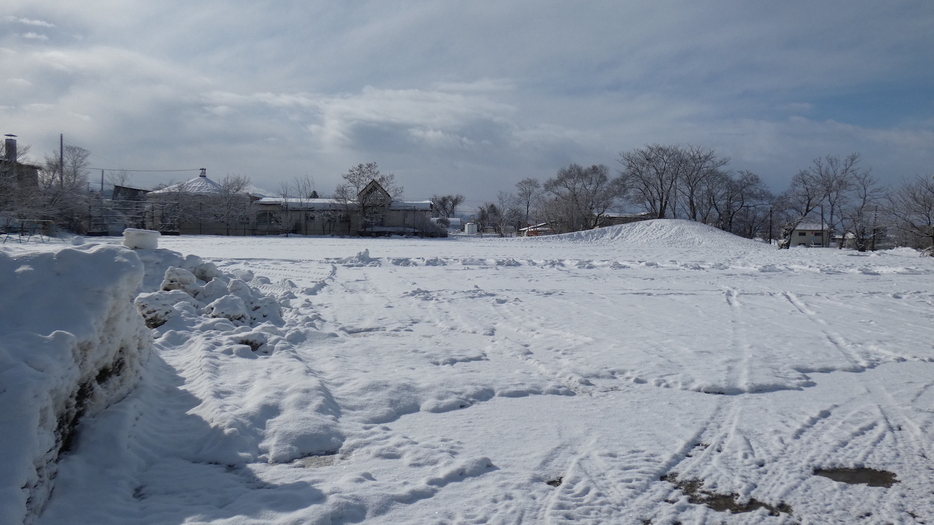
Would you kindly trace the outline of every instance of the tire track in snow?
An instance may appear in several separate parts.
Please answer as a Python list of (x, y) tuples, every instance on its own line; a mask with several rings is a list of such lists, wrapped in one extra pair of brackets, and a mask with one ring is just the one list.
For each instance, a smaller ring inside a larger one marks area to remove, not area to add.
[[(724, 418), (729, 418), (735, 397), (721, 398), (707, 417), (668, 453), (660, 453), (656, 447), (642, 448), (625, 443), (592, 441), (582, 444), (567, 444), (555, 453), (563, 454), (565, 464), (560, 484), (542, 506), (533, 522), (553, 524), (585, 523), (590, 524), (615, 523), (674, 523), (681, 514), (684, 505), (665, 504), (677, 490), (671, 484), (660, 479), (669, 473), (680, 471), (692, 455), (692, 451), (704, 449), (700, 446), (704, 435), (723, 428)], [(630, 429), (639, 436), (631, 436), (633, 443), (658, 443), (657, 428)], [(545, 471), (555, 473), (559, 460), (552, 460)]]
[(727, 375), (726, 394), (749, 391), (750, 378), (751, 346), (745, 334), (745, 324), (742, 319), (742, 308), (739, 298), (740, 293), (737, 289), (729, 287), (725, 289), (725, 298), (730, 310), (730, 319), (732, 339), (731, 344), (731, 353), (739, 355), (735, 365), (730, 366)]
[[(849, 523), (860, 517), (871, 517), (876, 522), (906, 522), (907, 511), (933, 518), (930, 502), (926, 509), (907, 509), (905, 502), (930, 500), (906, 485), (912, 478), (906, 476), (905, 466), (916, 463), (921, 454), (918, 445), (922, 440), (901, 438), (900, 433), (906, 422), (891, 413), (891, 408), (871, 401), (872, 396), (868, 390), (839, 405), (830, 406), (805, 420), (782, 447), (770, 453), (779, 464), (773, 470), (775, 475), (762, 481), (762, 491), (773, 493), (785, 500), (791, 500), (800, 515), (821, 516), (822, 521), (829, 523)], [(813, 475), (814, 470), (820, 468), (871, 468), (886, 465), (896, 473), (900, 482), (888, 488), (868, 487), (864, 485), (847, 485)], [(931, 490), (927, 487), (922, 491), (929, 494)], [(915, 456), (906, 461), (903, 456)], [(927, 470), (932, 469), (928, 461)], [(900, 464), (902, 468), (892, 468)]]
[(846, 371), (859, 372), (865, 370), (870, 365), (853, 350), (852, 344), (839, 334), (828, 328), (828, 324), (824, 319), (820, 318), (816, 312), (808, 307), (796, 294), (786, 291), (781, 293), (788, 302), (794, 306), (796, 310), (802, 314), (813, 323), (819, 326), (821, 331), (829, 343), (840, 352), (844, 359), (848, 361), (852, 365)]
[[(930, 382), (914, 386), (911, 392), (892, 393), (887, 386), (893, 384), (875, 377), (849, 376), (843, 385), (834, 385), (839, 402), (812, 406), (807, 414), (774, 412), (768, 433), (756, 426), (756, 414), (771, 403), (768, 398), (773, 395), (782, 397), (806, 395), (792, 392), (725, 397), (697, 438), (696, 446), (670, 467), (679, 480), (700, 480), (704, 488), (724, 495), (737, 494), (740, 502), (752, 498), (774, 506), (784, 503), (791, 506), (793, 519), (826, 523), (850, 523), (861, 517), (873, 523), (901, 523), (930, 522), (934, 517), (934, 502), (930, 499), (931, 489), (924, 481), (931, 478), (934, 467), (930, 437), (934, 428), (934, 416), (925, 403), (917, 404), (914, 395), (928, 389)], [(898, 483), (889, 488), (845, 484), (813, 475), (816, 468), (887, 468), (896, 474)], [(688, 515), (663, 505), (662, 512), (652, 515), (652, 519), (685, 521)], [(646, 509), (662, 501), (648, 491), (639, 504)], [(780, 523), (789, 516), (753, 519), (751, 514), (744, 522)], [(710, 512), (694, 508), (693, 512)]]
[[(652, 476), (644, 476), (642, 492), (629, 507), (643, 520), (667, 522), (677, 522), (681, 519), (685, 519), (684, 512), (692, 514), (699, 513), (701, 517), (708, 512), (706, 508), (700, 505), (683, 506), (683, 495), (669, 482), (661, 479), (666, 476), (677, 475), (677, 480), (706, 480), (714, 477), (714, 473), (725, 473), (729, 476), (729, 470), (720, 470), (717, 460), (725, 445), (737, 436), (737, 427), (741, 419), (741, 408), (743, 396), (728, 396), (720, 398), (713, 411), (689, 438), (682, 443), (680, 447), (671, 452), (666, 461), (657, 463)], [(702, 523), (702, 518), (692, 517)]]
[(546, 377), (550, 377), (574, 393), (591, 393), (593, 384), (585, 378), (574, 372), (548, 364), (534, 356), (533, 345), (543, 334), (547, 334), (554, 345), (554, 340), (569, 341), (568, 348), (574, 348), (593, 342), (592, 338), (569, 332), (553, 329), (546, 326), (544, 318), (531, 315), (520, 315), (515, 312), (517, 305), (499, 304), (495, 306), (499, 317), (505, 320), (496, 324), (496, 335), (493, 341), (493, 348), (506, 348), (510, 356), (532, 367)]

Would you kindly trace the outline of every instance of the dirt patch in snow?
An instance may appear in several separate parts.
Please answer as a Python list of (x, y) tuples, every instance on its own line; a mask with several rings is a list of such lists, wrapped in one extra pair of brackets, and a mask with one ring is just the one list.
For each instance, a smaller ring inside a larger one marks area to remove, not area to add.
[(659, 479), (673, 484), (686, 496), (691, 504), (700, 505), (705, 505), (715, 511), (722, 512), (730, 512), (731, 514), (752, 512), (761, 509), (766, 509), (771, 516), (778, 516), (783, 513), (792, 515), (792, 508), (783, 502), (775, 506), (751, 498), (744, 503), (740, 503), (738, 494), (721, 494), (703, 489), (703, 482), (695, 479), (679, 480), (676, 473), (671, 473)]
[(558, 487), (562, 485), (563, 479), (562, 477), (558, 477), (552, 480), (546, 481), (546, 484), (551, 486), (554, 487)]
[(835, 481), (850, 484), (865, 484), (869, 486), (889, 488), (898, 482), (894, 473), (887, 471), (868, 468), (838, 468), (834, 469), (815, 469), (813, 473), (818, 476), (822, 476)]

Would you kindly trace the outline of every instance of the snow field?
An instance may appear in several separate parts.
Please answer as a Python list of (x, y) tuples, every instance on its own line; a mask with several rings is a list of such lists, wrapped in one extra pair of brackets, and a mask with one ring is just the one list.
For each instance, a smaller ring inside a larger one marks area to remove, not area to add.
[[(183, 258), (166, 250), (138, 251), (148, 270), (140, 304), (162, 308), (166, 322), (153, 329), (156, 350), (147, 363), (140, 384), (126, 399), (83, 423), (74, 452), (62, 460), (56, 490), (39, 523), (747, 523), (913, 523), (934, 520), (932, 455), (934, 262), (906, 249), (865, 255), (835, 250), (777, 250), (682, 221), (653, 221), (569, 236), (535, 239), (453, 239), (443, 240), (296, 238), (162, 238), (161, 246), (200, 257)], [(841, 483), (814, 474), (815, 469), (883, 469), (897, 475), (891, 487)], [(241, 299), (232, 306), (210, 305), (230, 294)]]

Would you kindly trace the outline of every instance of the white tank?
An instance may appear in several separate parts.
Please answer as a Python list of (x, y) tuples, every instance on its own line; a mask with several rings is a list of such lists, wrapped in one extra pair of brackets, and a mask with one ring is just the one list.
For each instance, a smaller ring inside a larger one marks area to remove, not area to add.
[(476, 223), (469, 222), (465, 224), (465, 233), (469, 235), (476, 235), (478, 232), (478, 228)]

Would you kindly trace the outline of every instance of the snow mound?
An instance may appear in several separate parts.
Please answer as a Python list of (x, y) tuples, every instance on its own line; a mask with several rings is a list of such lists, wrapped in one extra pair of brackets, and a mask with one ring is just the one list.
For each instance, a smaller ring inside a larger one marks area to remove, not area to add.
[[(227, 276), (218, 271), (203, 271), (206, 266), (202, 264), (193, 268), (197, 273), (173, 266), (167, 268), (159, 291), (139, 293), (134, 302), (149, 328), (158, 328), (174, 318), (180, 318), (184, 312), (195, 310), (208, 317), (225, 319), (237, 325), (247, 325), (254, 326), (266, 322), (282, 326), (282, 308), (276, 299), (238, 279)], [(156, 266), (149, 271), (157, 271)]]
[(759, 243), (731, 234), (707, 225), (692, 221), (671, 219), (656, 219), (590, 230), (533, 239), (539, 241), (549, 241), (593, 243), (600, 244), (624, 244), (628, 246), (682, 248), (709, 247), (729, 247), (746, 248), (763, 246)]
[(67, 248), (58, 252), (11, 256), (0, 253), (0, 337), (0, 404), (3, 408), (0, 429), (4, 445), (0, 451), (0, 519), (2, 523), (30, 523), (41, 511), (51, 493), (59, 454), (69, 449), (79, 420), (96, 414), (127, 395), (137, 383), (142, 363), (151, 349), (151, 335), (133, 306), (132, 298), (143, 277), (143, 265), (137, 255), (128, 249), (99, 245), (75, 249)]

